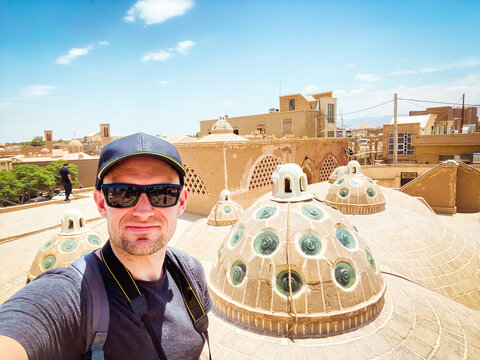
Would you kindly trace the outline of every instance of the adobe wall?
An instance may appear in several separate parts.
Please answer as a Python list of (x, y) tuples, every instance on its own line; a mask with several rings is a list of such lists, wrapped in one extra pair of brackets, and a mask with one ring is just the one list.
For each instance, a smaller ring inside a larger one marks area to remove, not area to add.
[(446, 134), (422, 136), (415, 136), (412, 138), (412, 142), (417, 163), (439, 164), (439, 155), (469, 155), (480, 151), (480, 133), (473, 133), (471, 134)]
[(362, 173), (371, 178), (377, 181), (378, 185), (393, 188), (400, 188), (401, 184), (401, 172), (416, 172), (418, 177), (433, 168), (436, 165), (424, 164), (399, 164), (395, 165), (391, 164), (383, 165), (361, 165)]
[(213, 206), (217, 203), (221, 191), (226, 188), (231, 192), (232, 198), (246, 209), (260, 196), (272, 190), (271, 185), (271, 176), (277, 165), (289, 162), (294, 162), (309, 169), (313, 182), (325, 181), (336, 166), (347, 165), (347, 156), (345, 152), (347, 145), (347, 139), (272, 139), (258, 141), (231, 143), (185, 143), (175, 144), (187, 169), (187, 173), (189, 196), (187, 203), (187, 211), (196, 214), (207, 216)]
[(459, 166), (457, 172), (457, 185), (456, 200), (457, 212), (467, 213), (480, 212), (480, 171), (475, 171), (469, 168)]
[(427, 175), (417, 183), (413, 183), (405, 188), (402, 188), (402, 192), (415, 197), (423, 197), (425, 201), (429, 204), (434, 211), (438, 213), (457, 213), (456, 201), (457, 179), (457, 168), (454, 164), (450, 166), (442, 166), (432, 173)]

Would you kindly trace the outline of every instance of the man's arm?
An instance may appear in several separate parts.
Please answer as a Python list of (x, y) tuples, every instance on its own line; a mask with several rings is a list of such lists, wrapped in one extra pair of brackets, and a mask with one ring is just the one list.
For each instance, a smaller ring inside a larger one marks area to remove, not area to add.
[(22, 345), (16, 340), (12, 338), (6, 336), (0, 335), (0, 347), (1, 351), (0, 354), (0, 360), (28, 360), (28, 356), (26, 351)]

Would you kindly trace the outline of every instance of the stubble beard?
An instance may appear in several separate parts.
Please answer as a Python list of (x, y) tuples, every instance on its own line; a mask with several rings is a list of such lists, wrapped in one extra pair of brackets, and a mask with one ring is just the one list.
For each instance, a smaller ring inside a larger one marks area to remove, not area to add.
[(162, 248), (166, 247), (167, 243), (165, 233), (149, 243), (147, 246), (139, 246), (131, 242), (125, 235), (120, 238), (120, 246), (122, 250), (129, 254), (133, 256), (144, 256), (151, 255), (157, 252)]

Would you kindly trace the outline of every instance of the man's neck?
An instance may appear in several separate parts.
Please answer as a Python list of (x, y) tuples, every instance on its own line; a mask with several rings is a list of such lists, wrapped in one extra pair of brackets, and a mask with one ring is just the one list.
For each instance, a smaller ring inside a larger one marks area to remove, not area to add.
[[(154, 254), (138, 256), (129, 254), (122, 250), (115, 247), (111, 243), (112, 250), (121, 263), (129, 270), (135, 280), (150, 281), (155, 281), (160, 279), (163, 275), (163, 266), (166, 252), (166, 248), (161, 249)], [(99, 251), (97, 251), (97, 256), (99, 256)]]

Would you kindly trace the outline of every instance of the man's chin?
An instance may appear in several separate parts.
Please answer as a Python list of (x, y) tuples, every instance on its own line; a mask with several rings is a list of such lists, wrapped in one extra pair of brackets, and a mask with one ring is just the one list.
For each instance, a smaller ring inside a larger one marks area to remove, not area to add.
[(131, 255), (136, 256), (145, 256), (154, 254), (166, 246), (166, 243), (160, 239), (153, 239), (146, 237), (137, 237), (134, 239), (122, 239), (121, 246), (122, 250)]

